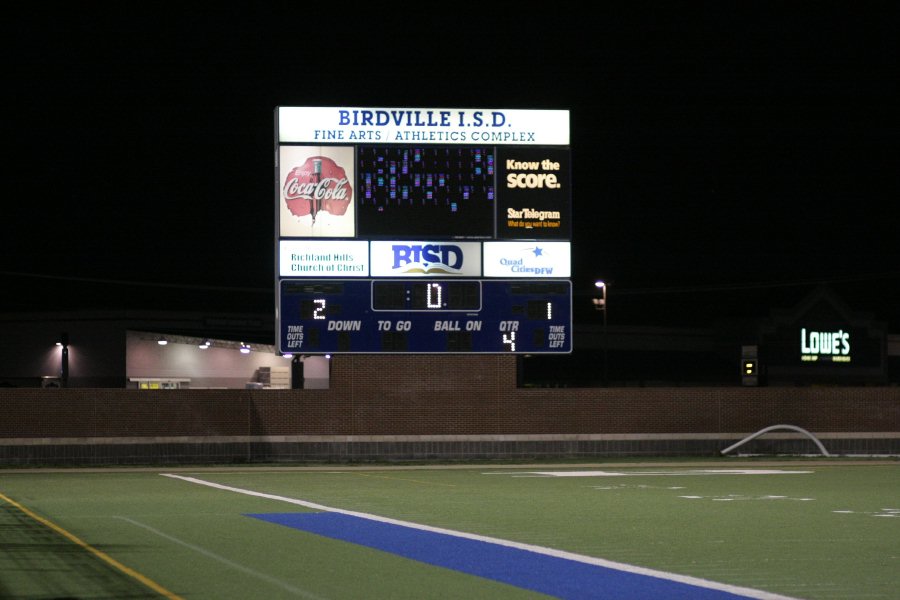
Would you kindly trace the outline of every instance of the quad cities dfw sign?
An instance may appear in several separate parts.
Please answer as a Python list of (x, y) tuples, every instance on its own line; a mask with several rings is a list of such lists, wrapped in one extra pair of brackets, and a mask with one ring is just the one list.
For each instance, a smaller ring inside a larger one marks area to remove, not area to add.
[(501, 353), (566, 353), (572, 350), (571, 262), (572, 192), (568, 110), (430, 109), (337, 107), (279, 107), (276, 111), (276, 195), (277, 327), (282, 353), (462, 352)]

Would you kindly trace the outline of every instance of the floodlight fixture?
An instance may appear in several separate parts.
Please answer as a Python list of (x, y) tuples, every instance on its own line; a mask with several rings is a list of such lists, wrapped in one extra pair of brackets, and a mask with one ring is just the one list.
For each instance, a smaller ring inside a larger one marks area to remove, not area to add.
[(609, 350), (607, 319), (608, 317), (607, 305), (607, 293), (608, 285), (602, 280), (596, 280), (594, 284), (596, 288), (600, 291), (600, 296), (591, 298), (596, 311), (602, 311), (603, 319), (603, 350), (604, 356), (603, 373), (604, 385), (608, 385), (608, 365)]

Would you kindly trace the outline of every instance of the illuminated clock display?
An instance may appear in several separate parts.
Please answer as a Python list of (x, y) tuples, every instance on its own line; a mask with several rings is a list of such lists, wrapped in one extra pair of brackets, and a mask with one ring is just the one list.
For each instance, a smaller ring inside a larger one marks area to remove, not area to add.
[(476, 311), (481, 309), (481, 284), (477, 281), (372, 281), (372, 302), (374, 310)]

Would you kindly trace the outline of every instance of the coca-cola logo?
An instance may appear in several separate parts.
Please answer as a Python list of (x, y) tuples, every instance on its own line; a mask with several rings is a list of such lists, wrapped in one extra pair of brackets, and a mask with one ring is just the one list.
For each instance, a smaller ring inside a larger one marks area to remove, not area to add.
[(344, 215), (352, 198), (352, 189), (344, 169), (338, 165), (330, 158), (322, 156), (314, 156), (308, 158), (303, 164), (292, 169), (285, 179), (282, 192), (285, 202), (292, 215), (299, 216), (312, 215), (313, 221), (321, 210), (334, 215)]

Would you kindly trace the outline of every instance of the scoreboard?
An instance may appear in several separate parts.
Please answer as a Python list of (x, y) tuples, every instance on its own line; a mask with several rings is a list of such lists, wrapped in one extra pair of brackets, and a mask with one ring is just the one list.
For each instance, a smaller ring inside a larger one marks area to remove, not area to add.
[(572, 351), (571, 218), (571, 188), (568, 111), (317, 107), (278, 107), (275, 113), (276, 317), (280, 353), (567, 353)]
[(331, 280), (281, 281), (281, 310), (295, 317), (282, 320), (281, 338), (288, 349), (302, 348), (304, 352), (343, 352), (374, 353), (381, 352), (518, 353), (563, 352), (570, 349), (571, 286), (569, 282), (553, 281), (538, 282), (515, 280)]

